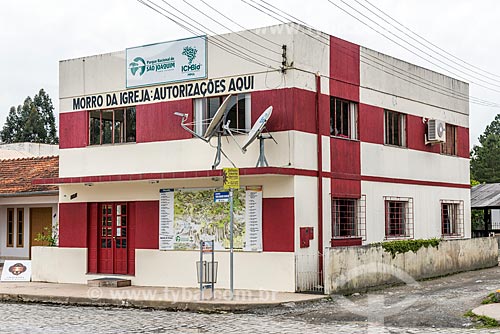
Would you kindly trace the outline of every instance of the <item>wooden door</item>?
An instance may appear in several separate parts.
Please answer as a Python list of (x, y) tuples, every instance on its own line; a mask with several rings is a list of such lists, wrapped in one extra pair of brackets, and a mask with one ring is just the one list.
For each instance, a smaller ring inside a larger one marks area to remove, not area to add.
[(30, 208), (30, 246), (48, 246), (48, 241), (37, 241), (35, 240), (38, 234), (50, 235), (52, 232), (52, 208)]
[(127, 204), (123, 203), (104, 203), (100, 205), (99, 225), (98, 260), (98, 270), (100, 273), (119, 274), (127, 274), (128, 256), (128, 227)]

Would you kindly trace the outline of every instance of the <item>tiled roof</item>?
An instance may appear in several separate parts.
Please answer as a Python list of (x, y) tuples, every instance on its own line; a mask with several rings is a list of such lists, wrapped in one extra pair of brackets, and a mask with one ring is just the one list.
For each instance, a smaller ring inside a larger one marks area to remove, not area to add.
[(0, 194), (16, 194), (51, 191), (57, 191), (58, 187), (56, 186), (32, 184), (33, 179), (48, 178), (57, 178), (59, 174), (59, 157), (43, 157), (27, 158), (4, 160), (0, 160)]

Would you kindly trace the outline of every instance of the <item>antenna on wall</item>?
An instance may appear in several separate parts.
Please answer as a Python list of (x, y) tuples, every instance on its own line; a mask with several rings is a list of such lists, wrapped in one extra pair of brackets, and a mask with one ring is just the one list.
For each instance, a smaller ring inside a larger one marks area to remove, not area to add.
[(263, 131), (266, 129), (266, 125), (271, 115), (272, 115), (273, 107), (269, 106), (259, 117), (251, 129), (242, 147), (241, 145), (240, 147), (229, 128), (229, 123), (222, 126), (231, 136), (240, 148), (243, 153), (246, 153), (248, 147), (257, 139), (259, 139), (260, 145), (259, 153), (259, 157), (257, 162), (256, 167), (268, 167), (269, 165), (265, 156), (265, 148), (264, 141), (267, 139), (272, 139), (277, 145), (277, 143), (273, 136), (268, 131), (264, 135)]
[(214, 171), (220, 163), (222, 154), (234, 167), (236, 167), (234, 163), (229, 158), (222, 149), (221, 140), (222, 135), (226, 127), (221, 125), (227, 114), (229, 110), (227, 108), (232, 95), (228, 95), (217, 110), (213, 118), (204, 120), (203, 119), (203, 123), (210, 119), (210, 121), (204, 134), (201, 136), (191, 129), (190, 129), (188, 125), (192, 126), (194, 123), (186, 123), (188, 118), (188, 114), (177, 112), (174, 113), (174, 115), (182, 117), (181, 123), (181, 127), (186, 131), (190, 133), (195, 137), (202, 140), (207, 143), (213, 147), (210, 142), (213, 137), (217, 134), (217, 140), (216, 153), (212, 167)]

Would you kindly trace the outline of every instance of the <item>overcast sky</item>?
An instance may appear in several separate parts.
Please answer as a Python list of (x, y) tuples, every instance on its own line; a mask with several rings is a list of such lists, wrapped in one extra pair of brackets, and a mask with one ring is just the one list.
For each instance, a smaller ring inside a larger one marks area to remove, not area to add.
[[(0, 13), (0, 39), (2, 43), (0, 61), (2, 65), (0, 85), (0, 128), (5, 121), (10, 106), (21, 104), (26, 96), (32, 96), (43, 87), (50, 95), (58, 112), (58, 61), (66, 59), (116, 51), (135, 46), (192, 36), (162, 16), (134, 0), (89, 0), (85, 1), (37, 0), (20, 1), (3, 1)], [(479, 68), (500, 76), (500, 63), (497, 59), (500, 52), (500, 19), (500, 0), (368, 0), (379, 8), (441, 48)], [(443, 73), (447, 73), (382, 37), (335, 7), (326, 0), (266, 0), (319, 29), (336, 36)], [(247, 28), (253, 28), (280, 23), (239, 0), (206, 0), (213, 6), (231, 17)], [(477, 138), (500, 110), (470, 103), (471, 144), (477, 143)], [(218, 33), (226, 32), (222, 28), (198, 14), (181, 0), (167, 1), (189, 15), (192, 19), (202, 21)], [(500, 94), (471, 83), (470, 96), (500, 104)], [(362, 9), (354, 0), (330, 0), (350, 11), (342, 1)], [(202, 9), (209, 11), (199, 0), (186, 0)], [(500, 77), (493, 77), (499, 86), (490, 88), (500, 91)], [(483, 84), (478, 79), (468, 79)], [(232, 29), (239, 30), (233, 24)], [(478, 74), (472, 74), (482, 79)]]

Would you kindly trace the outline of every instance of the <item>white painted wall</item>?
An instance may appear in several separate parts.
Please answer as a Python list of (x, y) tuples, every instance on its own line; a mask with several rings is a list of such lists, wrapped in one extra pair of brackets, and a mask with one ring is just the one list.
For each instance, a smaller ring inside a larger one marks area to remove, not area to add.
[(403, 148), (362, 142), (361, 145), (361, 174), (365, 176), (373, 176), (414, 180), (420, 180), (464, 184), (469, 184), (470, 171), (469, 168), (469, 159), (419, 151)]
[[(468, 127), (469, 104), (468, 100), (469, 88), (467, 83), (446, 76), (363, 47), (359, 50), (361, 58), (360, 71), (360, 98), (361, 103), (372, 105), (414, 115), (439, 119), (460, 126)], [(418, 85), (410, 83), (418, 80)], [(442, 90), (446, 90), (446, 94), (441, 94)], [(441, 88), (432, 87), (436, 85)]]
[[(294, 253), (283, 253), (235, 252), (234, 257), (234, 289), (269, 290), (295, 292)], [(122, 276), (131, 279), (133, 285), (146, 286), (186, 287), (197, 288), (196, 263), (199, 259), (199, 253), (195, 251), (170, 251), (148, 250), (136, 250), (136, 276)], [(33, 247), (32, 260), (33, 281), (44, 281), (58, 283), (70, 283), (85, 284), (88, 280), (106, 276), (102, 275), (87, 274), (87, 249), (79, 248)], [(219, 264), (217, 288), (229, 288), (229, 252), (217, 252), (215, 257)]]
[(470, 189), (423, 186), (361, 181), (361, 193), (366, 195), (366, 217), (367, 239), (365, 244), (376, 242), (383, 241), (385, 237), (385, 217), (384, 196), (409, 197), (413, 198), (414, 220), (414, 239), (423, 239), (441, 237), (441, 204), (440, 200), (464, 200), (464, 226), (465, 238), (470, 238), (471, 233), (470, 218)]
[[(216, 149), (198, 139), (182, 140), (133, 144), (89, 146), (83, 148), (65, 149), (60, 151), (60, 164), (59, 173), (60, 177), (69, 177), (166, 172), (172, 172), (202, 170), (210, 170), (216, 153)], [(284, 131), (273, 133), (278, 145), (271, 140), (267, 140), (265, 144), (265, 151), (268, 162), (271, 167), (289, 167), (312, 170), (316, 169), (317, 164), (316, 151), (316, 135), (295, 131)], [(259, 145), (258, 141), (251, 145), (245, 155), (232, 140), (222, 139), (222, 149), (239, 168), (250, 167), (255, 167), (259, 156)], [(222, 156), (220, 167), (232, 167), (231, 163)], [(238, 140), (243, 141), (243, 137), (239, 135)], [(215, 138), (212, 145), (216, 145)]]
[[(60, 185), (60, 203), (94, 202), (115, 201), (136, 201), (159, 200), (159, 190), (166, 188), (180, 189), (183, 188), (222, 188), (222, 178), (220, 177), (216, 182), (209, 178), (192, 179), (159, 180), (158, 184), (147, 181), (115, 182), (109, 183), (95, 183), (91, 186), (85, 186), (81, 184), (65, 185)], [(294, 193), (294, 185), (292, 176), (244, 176), (240, 178), (240, 186), (257, 186), (261, 185), (263, 188), (263, 198), (274, 198), (293, 197)], [(71, 201), (70, 196), (77, 192), (77, 197)]]

